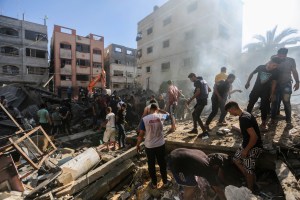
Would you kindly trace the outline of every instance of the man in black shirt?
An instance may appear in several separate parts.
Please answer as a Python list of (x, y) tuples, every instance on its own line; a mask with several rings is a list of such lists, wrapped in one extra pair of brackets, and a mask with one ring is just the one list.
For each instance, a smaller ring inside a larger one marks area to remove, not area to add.
[(246, 89), (248, 89), (250, 85), (250, 82), (253, 76), (253, 75), (257, 73), (257, 78), (254, 86), (249, 96), (249, 102), (247, 108), (247, 112), (251, 113), (254, 106), (258, 99), (259, 98), (261, 98), (261, 103), (260, 107), (261, 113), (261, 118), (262, 122), (261, 126), (261, 130), (267, 130), (266, 122), (267, 116), (267, 115), (270, 111), (270, 100), (274, 101), (275, 94), (275, 90), (279, 72), (277, 68), (281, 61), (280, 58), (276, 57), (272, 57), (270, 61), (265, 65), (261, 65), (256, 68), (249, 76), (248, 80), (245, 86)]
[(224, 108), (226, 102), (229, 95), (237, 91), (240, 92), (242, 91), (240, 90), (232, 90), (231, 92), (232, 83), (233, 83), (235, 79), (235, 75), (233, 74), (229, 74), (226, 80), (222, 80), (215, 84), (213, 94), (211, 98), (212, 104), (212, 110), (208, 118), (207, 117), (206, 125), (207, 129), (209, 129), (209, 125), (213, 119), (217, 114), (218, 113), (218, 109), (220, 108), (221, 114), (219, 120), (218, 125), (227, 125), (225, 121), (224, 121), (226, 116), (226, 112)]
[(186, 200), (192, 199), (196, 188), (198, 184), (196, 179), (199, 177), (205, 178), (209, 183), (218, 195), (220, 199), (225, 199), (224, 190), (224, 185), (226, 185), (225, 174), (226, 174), (225, 170), (229, 168), (233, 168), (232, 161), (228, 155), (220, 153), (217, 153), (206, 155), (203, 151), (196, 149), (177, 148), (171, 152), (168, 158), (168, 165), (172, 173), (174, 178), (178, 184), (184, 186), (184, 190), (183, 199)]
[(121, 106), (120, 110), (118, 110), (116, 117), (116, 123), (118, 130), (118, 137), (119, 149), (120, 149), (125, 147), (125, 120), (127, 104), (125, 103), (124, 102)]
[(253, 187), (256, 181), (255, 171), (255, 163), (262, 151), (262, 142), (259, 128), (256, 120), (254, 116), (249, 113), (245, 111), (242, 111), (238, 104), (238, 103), (232, 101), (225, 105), (225, 110), (229, 112), (230, 114), (235, 116), (239, 116), (239, 121), (241, 133), (243, 138), (242, 145), (237, 151), (234, 156), (234, 162), (244, 175), (246, 179), (248, 188), (253, 192)]

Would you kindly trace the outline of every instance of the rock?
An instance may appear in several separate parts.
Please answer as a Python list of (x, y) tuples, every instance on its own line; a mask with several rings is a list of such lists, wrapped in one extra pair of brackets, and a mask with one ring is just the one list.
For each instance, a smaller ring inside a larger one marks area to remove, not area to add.
[(119, 199), (121, 200), (125, 200), (130, 197), (130, 193), (129, 192), (121, 191)]
[(235, 200), (246, 200), (244, 199), (251, 200), (262, 200), (262, 198), (256, 196), (252, 194), (252, 193), (248, 188), (244, 187), (243, 186), (239, 188), (232, 185), (230, 185), (225, 188), (225, 193), (226, 199)]

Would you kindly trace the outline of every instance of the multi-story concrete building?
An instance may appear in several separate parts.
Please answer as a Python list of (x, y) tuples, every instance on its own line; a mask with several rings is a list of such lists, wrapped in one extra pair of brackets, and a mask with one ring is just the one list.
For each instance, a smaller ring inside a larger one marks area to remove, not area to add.
[(172, 78), (175, 82), (182, 87), (187, 83), (191, 85), (187, 77), (190, 72), (194, 72), (207, 78), (215, 76), (223, 65), (235, 67), (235, 60), (241, 52), (242, 32), (242, 0), (170, 0), (160, 7), (155, 6), (153, 12), (147, 16), (138, 23), (137, 45), (138, 67), (142, 71), (141, 82), (144, 89), (151, 89), (157, 92), (162, 82)]
[(1, 15), (0, 16), (0, 84), (16, 82), (39, 84), (48, 80), (48, 53), (47, 46), (48, 42), (47, 35), (47, 26), (13, 18)]
[[(55, 25), (51, 42), (51, 63), (54, 73), (54, 91), (58, 94), (64, 97), (66, 92), (67, 92), (68, 88), (72, 88), (73, 97), (77, 95), (80, 87), (87, 88), (91, 80), (101, 73), (103, 61), (104, 41), (104, 37), (99, 35), (91, 34), (85, 37), (76, 35), (76, 30), (68, 28)], [(95, 86), (96, 88), (104, 87), (106, 86), (101, 85), (101, 82), (98, 82)]]
[(134, 49), (119, 45), (115, 44), (111, 44), (106, 48), (105, 49), (105, 69), (107, 76), (107, 80), (108, 86), (112, 91), (126, 88), (130, 88), (135, 87), (137, 75), (136, 53), (136, 49)]

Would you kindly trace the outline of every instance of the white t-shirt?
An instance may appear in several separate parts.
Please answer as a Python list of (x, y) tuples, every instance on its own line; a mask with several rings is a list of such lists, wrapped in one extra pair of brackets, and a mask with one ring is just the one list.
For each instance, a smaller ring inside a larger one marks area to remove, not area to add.
[(115, 128), (115, 114), (111, 112), (112, 113), (107, 114), (106, 116), (106, 120), (108, 120), (107, 125), (106, 123), (106, 128)]
[(140, 128), (141, 130), (145, 131), (145, 139), (144, 143), (146, 148), (153, 148), (161, 146), (165, 143), (163, 132), (163, 120), (165, 120), (166, 116), (166, 114), (161, 114), (156, 113), (148, 115), (144, 117), (143, 116), (142, 122)]

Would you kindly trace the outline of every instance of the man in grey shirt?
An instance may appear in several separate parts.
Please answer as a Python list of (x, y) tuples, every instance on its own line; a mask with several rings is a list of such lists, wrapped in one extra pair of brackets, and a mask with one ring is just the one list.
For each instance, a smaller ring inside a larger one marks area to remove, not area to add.
[(276, 97), (274, 101), (273, 101), (271, 117), (273, 122), (274, 118), (275, 119), (278, 112), (279, 110), (281, 100), (282, 101), (284, 105), (285, 114), (286, 116), (286, 120), (287, 124), (291, 125), (291, 105), (290, 100), (292, 92), (292, 86), (293, 80), (291, 76), (292, 73), (295, 83), (293, 87), (294, 91), (298, 90), (299, 88), (299, 78), (298, 73), (296, 67), (296, 63), (294, 59), (289, 57), (287, 57), (288, 49), (286, 48), (280, 48), (277, 53), (277, 57), (281, 58), (282, 59), (282, 63), (278, 66), (279, 74), (277, 85)]

